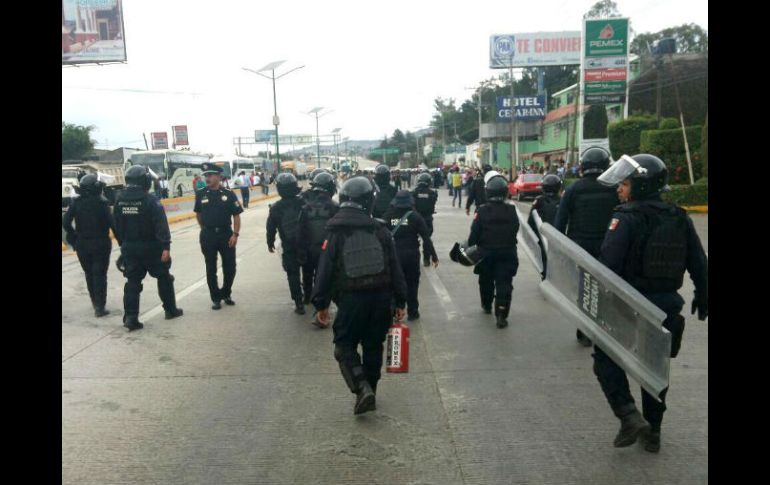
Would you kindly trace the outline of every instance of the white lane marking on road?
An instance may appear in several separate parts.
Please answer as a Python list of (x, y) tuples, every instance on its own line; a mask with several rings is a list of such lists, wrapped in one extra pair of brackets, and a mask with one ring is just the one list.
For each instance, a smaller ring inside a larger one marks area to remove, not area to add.
[[(204, 277), (195, 282), (176, 294), (176, 299), (177, 303), (202, 286), (206, 284), (206, 277)], [(161, 303), (143, 314), (139, 318), (140, 320), (148, 320), (164, 311)], [(242, 262), (242, 258), (236, 258), (236, 264), (240, 264)], [(221, 261), (218, 265), (218, 270), (221, 269)]]
[(448, 319), (455, 319), (459, 314), (447, 289), (435, 271), (432, 271), (424, 271), (438, 297), (442, 300), (444, 309)]

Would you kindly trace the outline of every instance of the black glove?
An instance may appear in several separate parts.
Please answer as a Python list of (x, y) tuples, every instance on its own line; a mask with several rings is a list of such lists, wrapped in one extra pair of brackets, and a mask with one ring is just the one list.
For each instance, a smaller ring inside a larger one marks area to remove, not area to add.
[(702, 321), (706, 319), (708, 315), (708, 304), (707, 299), (701, 298), (697, 295), (696, 295), (692, 302), (691, 310), (691, 314), (695, 314), (697, 308), (698, 316), (698, 320)]
[(117, 268), (121, 273), (125, 274), (125, 263), (124, 258), (122, 255), (117, 258), (116, 263), (115, 263)]
[(68, 234), (65, 239), (67, 243), (73, 250), (77, 251), (76, 247), (77, 243), (77, 236)]

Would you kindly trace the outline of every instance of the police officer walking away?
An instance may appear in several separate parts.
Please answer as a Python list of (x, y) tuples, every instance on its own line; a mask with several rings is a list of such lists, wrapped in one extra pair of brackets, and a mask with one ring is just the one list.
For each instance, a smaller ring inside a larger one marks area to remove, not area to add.
[(486, 193), (484, 176), (493, 168), (488, 164), (484, 164), (482, 167), (483, 174), (474, 178), (467, 197), (466, 206), (466, 215), (470, 215), (470, 208), (474, 203), (476, 206), (476, 211), (483, 204), (486, 202)]
[[(632, 157), (624, 156), (598, 178), (598, 182), (616, 187), (619, 197), (624, 203), (615, 209), (601, 248), (600, 261), (619, 275), (668, 315), (662, 325), (671, 332), (671, 358), (676, 357), (680, 348), (685, 322), (680, 313), (685, 302), (677, 292), (682, 286), (685, 269), (689, 273), (696, 289), (691, 309), (702, 322), (708, 315), (708, 261), (692, 222), (684, 209), (661, 200), (661, 193), (667, 189), (667, 168), (657, 156), (641, 154)], [(665, 398), (668, 388), (661, 393), (661, 403), (642, 389), (642, 417), (636, 409), (625, 371), (599, 348), (594, 346), (594, 370), (603, 391), (614, 413), (621, 421), (621, 427), (614, 441), (616, 447), (631, 446), (641, 435), (646, 451), (658, 453), (660, 447), (660, 432), (663, 414), (666, 409)]]
[[(196, 192), (194, 210), (201, 231), (199, 240), (205, 261), (207, 282), (214, 310), (221, 310), (221, 299), (228, 305), (236, 305), (230, 296), (236, 272), (236, 249), (240, 228), (240, 214), (244, 211), (235, 194), (221, 185), (223, 168), (211, 163), (203, 163), (201, 173), (205, 178), (207, 187)], [(217, 278), (217, 257), (218, 253), (222, 260), (223, 284), (219, 289)]]
[(543, 194), (536, 197), (532, 204), (527, 222), (538, 238), (538, 244), (540, 248), (543, 261), (543, 269), (542, 278), (545, 279), (547, 262), (546, 250), (544, 246), (534, 219), (533, 213), (537, 213), (543, 223), (547, 223), (553, 225), (560, 201), (559, 196), (559, 192), (562, 186), (562, 180), (558, 176), (549, 174), (543, 178), (542, 185)]
[(421, 215), (415, 210), (412, 195), (406, 190), (400, 190), (391, 202), (391, 206), (386, 212), (383, 217), (394, 239), (397, 253), (405, 279), (407, 287), (407, 317), (409, 321), (420, 318), (419, 309), (418, 293), (420, 274), (420, 249), (418, 235), (422, 240), (424, 249), (436, 268), (438, 264), (438, 258), (430, 237), (429, 229)]
[[(317, 311), (317, 318), (321, 325), (328, 325), (330, 301), (334, 301), (338, 309), (333, 325), (335, 350), (334, 354), (346, 384), (357, 397), (353, 413), (359, 414), (376, 409), (375, 393), (381, 374), (384, 341), (393, 316), (391, 301), (395, 300), (395, 319), (403, 320), (406, 295), (406, 285), (391, 234), (386, 227), (370, 216), (374, 200), (373, 185), (364, 177), (353, 177), (344, 183), (340, 191), (340, 210), (327, 224), (328, 238), (323, 244), (312, 301)], [(358, 351), (359, 343), (362, 348), (362, 356)]]
[(509, 314), (513, 287), (512, 281), (518, 270), (517, 241), (517, 233), (519, 229), (519, 222), (515, 206), (506, 203), (508, 192), (508, 183), (504, 177), (498, 174), (487, 179), (485, 186), (485, 197), (487, 202), (479, 206), (474, 217), (467, 246), (478, 245), (483, 258), (475, 267), (474, 272), (478, 277), (482, 309), (489, 315), (494, 298), (496, 322), (498, 329), (508, 326), (507, 318)]
[(377, 192), (375, 196), (374, 205), (372, 213), (373, 217), (381, 219), (385, 212), (388, 208), (392, 199), (396, 196), (397, 190), (390, 182), (391, 176), (390, 169), (387, 165), (381, 164), (375, 168), (374, 176), (374, 180), (377, 186)]
[(298, 259), (302, 266), (302, 279), (304, 290), (303, 304), (310, 303), (311, 293), (321, 251), (321, 247), (326, 237), (326, 224), (336, 213), (339, 208), (337, 202), (333, 201), (332, 197), (336, 192), (336, 183), (333, 176), (326, 172), (316, 174), (311, 183), (312, 191), (316, 193), (301, 210), (299, 216), (299, 225), (297, 242), (298, 246), (297, 253)]
[[(433, 231), (433, 217), (438, 196), (438, 192), (431, 188), (433, 177), (427, 172), (420, 174), (417, 178), (417, 186), (412, 193), (415, 205), (415, 209), (423, 218), (428, 228), (428, 235), (432, 237)], [(423, 246), (423, 265), (427, 268), (430, 264), (430, 255), (424, 244)]]
[(327, 170), (323, 168), (317, 168), (312, 170), (308, 176), (309, 183), (310, 187), (300, 193), (300, 196), (305, 203), (309, 203), (317, 195), (317, 191), (313, 191), (313, 181), (316, 175), (327, 172)]
[[(98, 180), (97, 174), (88, 174), (81, 178), (77, 189), (79, 197), (73, 199), (62, 221), (68, 243), (76, 253), (85, 275), (87, 288), (96, 317), (101, 317), (111, 313), (106, 309), (107, 275), (112, 244), (108, 233), (113, 227), (113, 217), (107, 200), (102, 195), (104, 183)], [(75, 228), (71, 227), (74, 219)]]
[(305, 202), (298, 196), (300, 189), (296, 177), (290, 173), (286, 172), (278, 175), (275, 181), (277, 190), (281, 199), (270, 207), (266, 226), (267, 230), (267, 245), (270, 253), (275, 253), (275, 238), (277, 230), (280, 237), (282, 246), (282, 266), (287, 275), (291, 297), (295, 304), (295, 314), (305, 314), (300, 276), (300, 266), (297, 253), (297, 238), (299, 226), (299, 214)]
[(182, 316), (183, 310), (177, 307), (172, 276), (169, 271), (171, 265), (170, 248), (170, 232), (164, 209), (156, 197), (148, 193), (153, 179), (148, 170), (143, 165), (133, 165), (125, 173), (127, 188), (119, 193), (116, 199), (114, 213), (115, 235), (120, 247), (125, 268), (124, 275), (127, 279), (124, 289), (124, 325), (130, 331), (143, 328), (143, 324), (138, 320), (140, 301), (140, 294), (143, 288), (142, 281), (147, 273), (157, 279), (158, 292), (164, 308), (166, 320)]
[[(602, 242), (614, 208), (620, 202), (614, 188), (605, 186), (597, 181), (597, 177), (608, 168), (610, 161), (610, 154), (605, 149), (598, 147), (593, 147), (586, 150), (580, 158), (582, 178), (566, 188), (561, 200), (553, 226), (585, 250), (595, 258), (598, 259)], [(578, 341), (586, 347), (591, 347), (591, 341), (578, 329), (576, 333)]]

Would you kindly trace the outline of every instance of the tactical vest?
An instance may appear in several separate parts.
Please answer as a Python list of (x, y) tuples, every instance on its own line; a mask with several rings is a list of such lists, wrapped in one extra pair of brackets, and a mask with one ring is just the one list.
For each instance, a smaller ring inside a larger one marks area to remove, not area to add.
[(434, 197), (435, 192), (430, 189), (417, 189), (413, 191), (413, 196), (415, 203), (415, 210), (426, 219), (432, 219), (437, 197)]
[(293, 246), (297, 239), (299, 224), (299, 214), (300, 208), (298, 204), (288, 204), (282, 208), (280, 223), (280, 233), (282, 245), (285, 248)]
[(572, 240), (603, 240), (614, 209), (619, 203), (615, 189), (604, 186), (592, 178), (586, 178), (577, 182), (572, 196), (567, 235)]
[(538, 203), (537, 212), (542, 222), (545, 223), (553, 224), (558, 209), (559, 201), (558, 197), (540, 196), (538, 198)]
[(142, 191), (124, 190), (119, 195), (114, 208), (116, 217), (121, 218), (124, 243), (143, 242), (150, 242), (155, 241), (155, 234), (152, 219), (150, 216), (150, 200), (149, 195)]
[(478, 246), (485, 249), (515, 247), (517, 243), (516, 237), (518, 226), (518, 218), (515, 207), (504, 203), (488, 203), (479, 207), (478, 212), (479, 221), (482, 226), (481, 236), (479, 241)]
[(375, 217), (381, 217), (389, 207), (390, 203), (396, 194), (396, 188), (391, 185), (389, 185), (379, 190), (375, 198), (373, 210), (372, 215)]
[(624, 278), (639, 291), (645, 293), (654, 293), (673, 292), (681, 288), (686, 267), (687, 249), (687, 213), (681, 208), (660, 202), (653, 205), (643, 204), (626, 204), (619, 211), (633, 213), (639, 225), (639, 236), (633, 242), (624, 267)]
[(109, 210), (107, 201), (103, 196), (88, 195), (76, 198), (73, 202), (74, 217), (78, 239), (109, 239), (109, 231), (110, 227), (109, 220), (106, 214)]
[(337, 287), (344, 291), (370, 290), (387, 288), (391, 283), (390, 268), (386, 261), (385, 246), (388, 242), (383, 239), (390, 236), (380, 228), (369, 230), (362, 228), (356, 228), (346, 231), (341, 239), (342, 247), (339, 251), (341, 256), (337, 258), (335, 274), (339, 277)]
[(324, 242), (326, 235), (326, 225), (328, 221), (332, 216), (332, 210), (328, 203), (320, 202), (316, 200), (309, 204), (306, 210), (306, 214), (308, 227), (308, 234), (310, 245), (320, 246)]

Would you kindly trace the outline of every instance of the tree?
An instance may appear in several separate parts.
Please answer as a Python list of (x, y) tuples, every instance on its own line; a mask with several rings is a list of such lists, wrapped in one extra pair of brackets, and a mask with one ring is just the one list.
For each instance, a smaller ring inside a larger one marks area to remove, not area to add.
[(708, 32), (696, 24), (692, 23), (667, 28), (655, 33), (648, 32), (637, 35), (631, 43), (630, 48), (631, 52), (640, 56), (649, 56), (648, 45), (651, 47), (654, 42), (662, 38), (671, 37), (676, 40), (676, 47), (677, 53), (691, 53), (708, 52)]
[(583, 126), (583, 139), (603, 138), (607, 138), (607, 131), (608, 119), (605, 106), (603, 105), (591, 105), (585, 115)]
[(611, 0), (600, 0), (591, 7), (587, 13), (583, 15), (583, 19), (611, 18), (616, 17), (620, 17), (622, 16), (618, 8), (616, 3)]
[(90, 137), (90, 133), (96, 128), (93, 126), (83, 126), (62, 122), (62, 161), (69, 160), (80, 160), (87, 154), (93, 150), (95, 142)]

